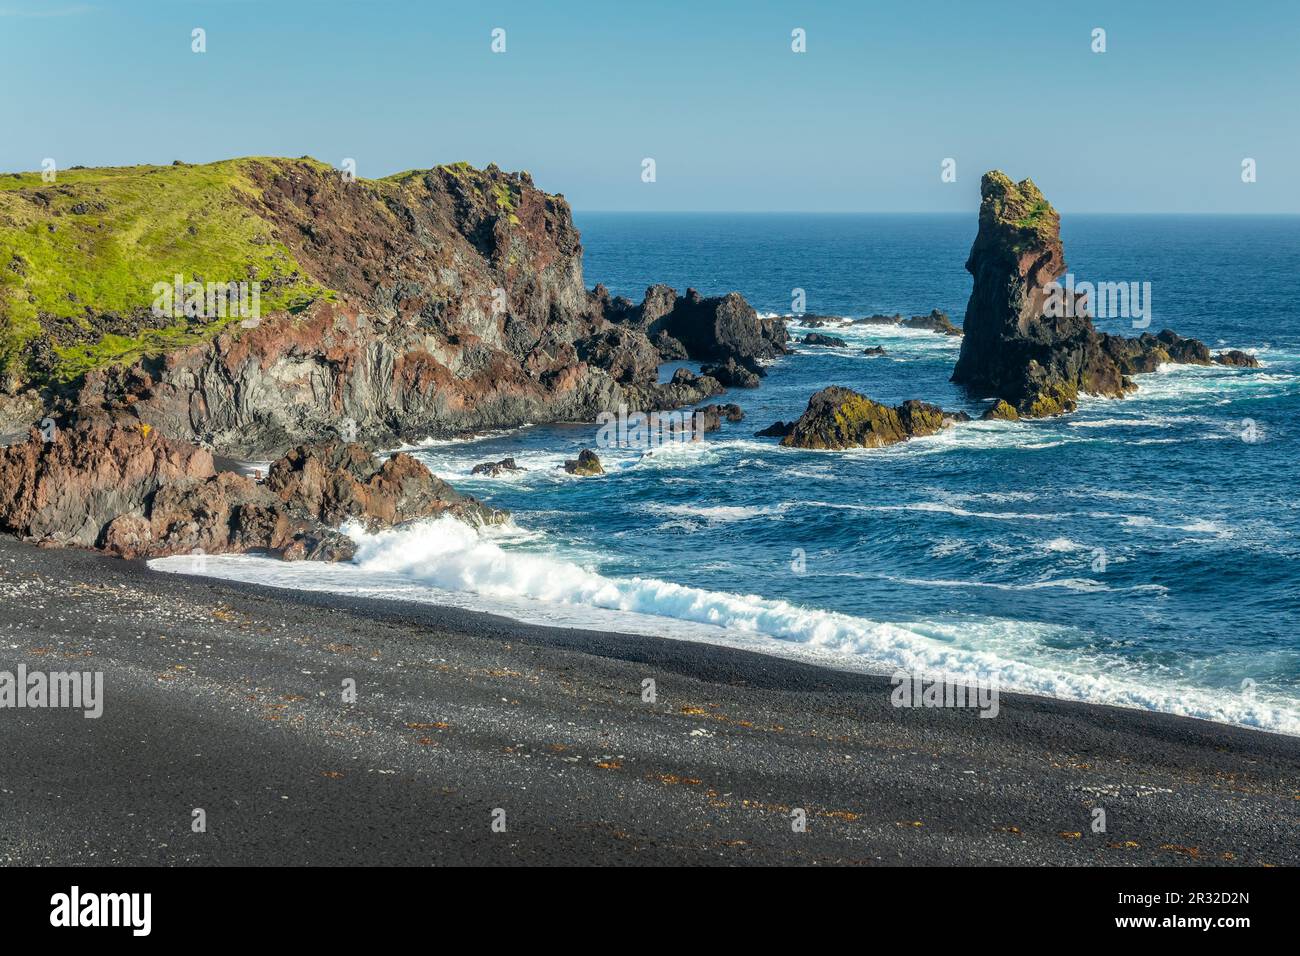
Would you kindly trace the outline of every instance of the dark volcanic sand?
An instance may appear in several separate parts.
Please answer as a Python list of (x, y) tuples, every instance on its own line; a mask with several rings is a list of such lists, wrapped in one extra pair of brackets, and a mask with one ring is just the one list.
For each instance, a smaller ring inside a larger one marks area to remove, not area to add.
[[(45, 550), (0, 538), (0, 669), (103, 670), (106, 708), (98, 721), (60, 710), (0, 710), (0, 861), (12, 864), (685, 863), (1087, 864), (1300, 863), (1300, 740), (1168, 716), (1004, 694), (997, 719), (979, 719), (974, 711), (895, 709), (886, 679), (845, 674), (730, 649), (654, 638), (534, 627), (467, 611), (267, 589), (167, 574), (81, 552)], [(793, 833), (789, 811), (805, 808), (808, 832)], [(357, 703), (341, 703), (341, 681), (357, 680)], [(1106, 809), (1107, 833), (1090, 831), (1094, 806)], [(191, 833), (191, 810), (206, 810), (207, 833)], [(507, 833), (492, 832), (493, 808), (505, 808)], [(657, 682), (657, 703), (640, 699), (645, 677)]]

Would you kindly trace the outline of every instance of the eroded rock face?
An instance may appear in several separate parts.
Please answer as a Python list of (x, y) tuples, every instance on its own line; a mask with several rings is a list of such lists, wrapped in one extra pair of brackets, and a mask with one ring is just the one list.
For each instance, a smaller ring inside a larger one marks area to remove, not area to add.
[(87, 421), (67, 429), (57, 428), (48, 442), (34, 427), (25, 441), (0, 449), (0, 529), (34, 541), (91, 547), (98, 544), (109, 521), (122, 514), (140, 514), (159, 487), (178, 479), (207, 479), (215, 474), (211, 453), (186, 443), (170, 440), (147, 426), (113, 425), (105, 421)]
[(372, 531), (404, 521), (438, 517), (446, 513), (472, 524), (494, 524), (505, 520), (507, 513), (487, 507), (471, 497), (458, 493), (410, 455), (397, 453), (380, 464), (369, 450), (356, 443), (328, 442), (298, 447), (271, 465), (264, 485), (290, 507), (333, 527), (349, 520), (359, 520)]
[(40, 543), (96, 547), (126, 558), (149, 558), (180, 554), (216, 554), (259, 550), (292, 559), (344, 560), (354, 553), (352, 541), (332, 526), (353, 518), (374, 530), (402, 520), (450, 514), (471, 522), (498, 522), (506, 516), (452, 490), (409, 455), (396, 455), (381, 464), (362, 446), (333, 443), (299, 448), (273, 464), (265, 484), (232, 472), (215, 472), (209, 451), (164, 437), (147, 425), (126, 426), (95, 418), (56, 432), (48, 441), (35, 429), (26, 441), (0, 450), (0, 530)]
[(147, 507), (147, 517), (135, 514), (121, 515), (108, 524), (100, 546), (107, 552), (128, 558), (148, 558), (185, 554), (214, 554), (266, 551), (289, 560), (310, 559), (335, 561), (349, 559), (354, 553), (354, 544), (348, 537), (311, 516), (288, 505), (273, 492), (245, 476), (224, 472), (205, 479), (185, 479), (160, 486)]
[[(936, 433), (956, 421), (966, 419), (965, 413), (947, 413), (937, 406), (916, 400), (910, 400), (892, 408), (876, 402), (848, 388), (831, 386), (813, 395), (804, 414), (791, 426), (780, 444), (791, 447), (834, 450), (856, 447), (876, 448)], [(775, 424), (766, 433), (775, 435), (777, 428)]]
[(65, 413), (106, 415), (122, 421), (145, 421), (169, 437), (199, 443), (229, 457), (276, 457), (291, 448), (330, 435), (354, 435), (381, 446), (422, 437), (517, 426), (525, 422), (588, 421), (621, 405), (659, 409), (676, 393), (656, 388), (657, 363), (667, 358), (723, 359), (780, 354), (785, 334), (736, 294), (710, 299), (656, 285), (639, 307), (583, 285), (580, 239), (565, 198), (538, 190), (528, 175), (456, 164), (381, 181), (347, 181), (316, 163), (286, 161), (247, 164), (259, 191), (236, 197), (289, 249), (306, 274), (332, 292), (294, 314), (266, 314), (251, 328), (237, 322), (202, 344), (91, 373), (62, 409)]
[(1162, 362), (1209, 364), (1211, 357), (1204, 343), (1167, 331), (1130, 338), (1096, 332), (1081, 299), (1076, 300), (1074, 315), (1045, 316), (1050, 284), (1067, 271), (1056, 212), (1030, 179), (1016, 184), (999, 171), (984, 175), (978, 233), (966, 265), (974, 280), (966, 314), (962, 349), (951, 379), (983, 395), (1005, 400), (1022, 417), (1041, 417), (1074, 410), (1080, 392), (1119, 398), (1135, 388), (1130, 375), (1154, 370)]

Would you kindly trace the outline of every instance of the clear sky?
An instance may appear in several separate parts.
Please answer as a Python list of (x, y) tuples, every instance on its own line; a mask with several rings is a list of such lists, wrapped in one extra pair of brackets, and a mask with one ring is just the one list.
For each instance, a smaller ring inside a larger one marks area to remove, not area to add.
[[(944, 0), (810, 2), (595, 0), (505, 2), (385, 0), (0, 0), (0, 170), (37, 170), (45, 156), (64, 166), (207, 161), (241, 155), (311, 155), (336, 165), (351, 156), (364, 177), (459, 160), (531, 171), (540, 187), (565, 194), (578, 210), (969, 211), (976, 201), (980, 172), (998, 166), (1017, 179), (1030, 175), (1061, 210), (1071, 212), (1300, 212), (1300, 2), (1289, 0), (1159, 2)], [(940, 182), (943, 159), (956, 160), (956, 183)], [(1244, 158), (1257, 161), (1257, 182), (1241, 182)], [(206, 30), (207, 53), (191, 52), (195, 27)], [(793, 29), (806, 30), (806, 53), (791, 52)], [(493, 28), (505, 29), (506, 52), (491, 52)], [(1096, 27), (1106, 29), (1106, 53), (1091, 51)], [(656, 162), (656, 182), (641, 181), (645, 157)]]

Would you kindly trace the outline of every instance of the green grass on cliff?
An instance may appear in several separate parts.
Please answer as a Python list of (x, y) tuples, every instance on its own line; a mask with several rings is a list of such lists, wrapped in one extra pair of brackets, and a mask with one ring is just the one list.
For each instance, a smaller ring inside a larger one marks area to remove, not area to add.
[[(305, 169), (318, 174), (337, 175), (335, 168), (315, 160), (252, 157), (206, 164), (58, 170), (54, 183), (44, 182), (39, 172), (0, 174), (0, 390), (70, 382), (93, 369), (208, 340), (242, 318), (157, 320), (149, 313), (156, 283), (171, 283), (178, 273), (185, 282), (261, 282), (261, 314), (299, 311), (315, 300), (337, 295), (311, 276), (275, 236), (273, 224), (256, 211), (262, 208), (259, 185), (278, 170)], [(516, 181), (491, 165), (482, 171), (465, 162), (437, 166), (516, 225), (521, 192)], [(395, 198), (424, 179), (429, 170), (412, 170), (380, 179), (357, 179), (378, 200)], [(33, 358), (28, 347), (49, 336), (51, 349)]]
[(1059, 225), (1059, 215), (1032, 180), (1026, 179), (1016, 183), (998, 169), (985, 174), (980, 189), (986, 202), (992, 201), (994, 215), (998, 221), (1032, 233), (1037, 237), (1047, 239), (1052, 237)]
[(5, 379), (26, 378), (21, 358), (24, 345), (43, 331), (60, 328), (64, 344), (55, 346), (54, 380), (66, 382), (93, 368), (209, 338), (239, 317), (216, 320), (196, 328), (190, 319), (133, 332), (126, 321), (117, 330), (105, 313), (127, 316), (154, 303), (153, 286), (181, 274), (186, 281), (235, 282), (261, 280), (261, 313), (297, 309), (328, 292), (304, 272), (286, 247), (274, 239), (270, 225), (255, 214), (245, 200), (258, 194), (249, 172), (253, 164), (287, 162), (273, 159), (241, 159), (208, 164), (59, 170), (54, 183), (43, 182), (40, 173), (0, 174), (0, 371)]

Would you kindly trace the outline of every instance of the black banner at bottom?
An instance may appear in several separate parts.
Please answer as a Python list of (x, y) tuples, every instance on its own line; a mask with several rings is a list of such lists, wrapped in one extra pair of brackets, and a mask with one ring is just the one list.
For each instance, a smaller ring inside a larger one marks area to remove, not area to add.
[[(403, 869), (125, 869), (0, 869), (0, 892), (7, 925), (25, 932), (128, 941), (201, 939), (206, 942), (254, 938), (268, 942), (363, 942), (405, 930), (427, 930), (431, 919), (535, 934), (562, 912), (581, 923), (593, 919), (609, 932), (612, 920), (634, 919), (638, 931), (669, 930), (684, 918), (743, 932), (745, 893), (765, 902), (761, 923), (785, 919), (807, 920), (840, 894), (855, 918), (882, 929), (924, 926), (1004, 940), (1049, 931), (1073, 940), (1130, 936), (1200, 936), (1229, 944), (1254, 930), (1278, 931), (1295, 925), (1295, 869), (894, 869), (838, 874), (836, 888), (804, 873), (795, 882), (765, 878), (747, 890), (740, 875), (729, 875), (722, 894), (715, 874), (697, 876), (675, 868), (668, 880), (656, 873), (602, 878), (597, 891), (588, 874), (575, 874), (570, 888), (563, 874), (547, 873), (544, 886), (535, 874)], [(545, 922), (525, 929), (533, 912)]]

